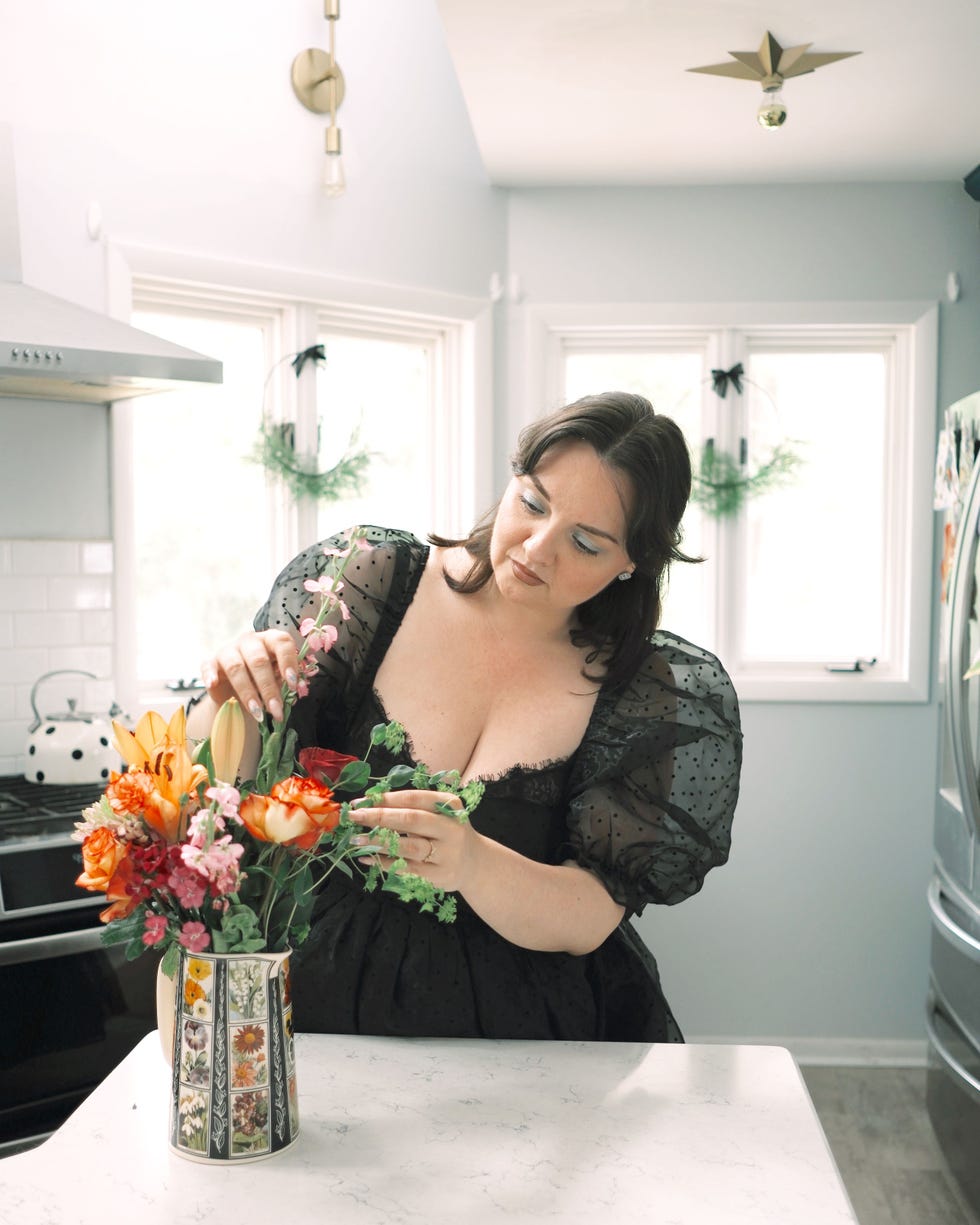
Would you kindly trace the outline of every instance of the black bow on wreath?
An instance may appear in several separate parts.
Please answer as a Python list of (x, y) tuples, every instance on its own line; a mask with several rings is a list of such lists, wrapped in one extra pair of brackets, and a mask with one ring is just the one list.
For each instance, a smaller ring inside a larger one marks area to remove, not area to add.
[(296, 377), (299, 378), (307, 361), (312, 361), (315, 363), (322, 361), (326, 361), (325, 349), (323, 344), (318, 344), (309, 347), (295, 355), (291, 362), (291, 364), (294, 369)]
[(712, 369), (711, 374), (713, 385), (713, 391), (722, 398), (726, 397), (729, 381), (738, 394), (742, 394), (742, 379), (744, 372), (742, 363), (738, 363), (727, 371), (719, 369)]

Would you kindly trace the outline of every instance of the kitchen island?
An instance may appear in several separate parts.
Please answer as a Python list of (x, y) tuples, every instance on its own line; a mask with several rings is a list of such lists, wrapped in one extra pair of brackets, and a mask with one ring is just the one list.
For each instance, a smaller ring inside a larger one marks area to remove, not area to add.
[(811, 1101), (791, 1055), (779, 1047), (412, 1039), (315, 1035), (296, 1036), (301, 1129), (296, 1145), (267, 1159), (230, 1168), (196, 1163), (170, 1152), (167, 1139), (168, 1070), (153, 1032), (119, 1066), (52, 1137), (35, 1150), (0, 1161), (0, 1220), (5, 1225), (102, 1225), (112, 1220), (152, 1225), (280, 1220), (286, 1225), (419, 1225), (437, 1220), (478, 1225), (497, 1221), (651, 1225), (856, 1225)]

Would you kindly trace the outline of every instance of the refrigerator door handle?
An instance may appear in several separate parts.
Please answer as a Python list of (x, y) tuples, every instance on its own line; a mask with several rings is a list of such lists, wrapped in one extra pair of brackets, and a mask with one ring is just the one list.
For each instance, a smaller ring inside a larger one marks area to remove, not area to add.
[(974, 767), (971, 722), (967, 712), (965, 672), (971, 662), (968, 656), (969, 630), (975, 590), (974, 575), (980, 514), (980, 462), (974, 466), (958, 531), (949, 596), (950, 619), (946, 648), (946, 716), (961, 807), (969, 836), (976, 837), (980, 832), (980, 792)]
[(938, 877), (932, 877), (927, 890), (927, 899), (934, 926), (957, 950), (976, 962), (980, 962), (980, 942), (965, 931), (950, 917), (943, 905), (943, 895), (942, 884)]
[(955, 1057), (939, 1036), (933, 1021), (933, 1009), (927, 1012), (925, 1023), (928, 1039), (945, 1064), (961, 1079), (964, 1085), (979, 1102), (980, 1100), (980, 1083)]

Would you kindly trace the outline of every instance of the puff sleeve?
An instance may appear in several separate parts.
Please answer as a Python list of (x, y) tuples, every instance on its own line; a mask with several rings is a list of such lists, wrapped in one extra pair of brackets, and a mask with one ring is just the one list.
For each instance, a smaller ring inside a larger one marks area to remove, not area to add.
[(589, 730), (578, 753), (569, 786), (569, 840), (573, 856), (602, 880), (613, 898), (635, 915), (649, 902), (673, 904), (699, 891), (708, 870), (727, 861), (732, 819), (738, 794), (742, 745), (737, 698), (727, 673), (713, 654), (663, 630), (652, 636), (649, 652), (631, 682), (600, 698)]

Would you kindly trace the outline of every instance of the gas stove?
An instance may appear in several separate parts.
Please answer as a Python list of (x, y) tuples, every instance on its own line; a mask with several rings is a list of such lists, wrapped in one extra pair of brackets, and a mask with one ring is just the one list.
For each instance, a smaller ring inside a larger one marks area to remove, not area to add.
[(106, 905), (105, 894), (80, 888), (75, 882), (82, 870), (81, 844), (71, 836), (84, 808), (97, 801), (103, 789), (99, 784), (61, 785), (31, 783), (21, 776), (0, 777), (0, 1007), (2, 1038), (0, 1085), (0, 1156), (26, 1148), (49, 1133), (156, 1023), (154, 999), (157, 958), (146, 956), (130, 962), (124, 946), (105, 947), (99, 913)]
[(81, 846), (73, 836), (75, 823), (81, 819), (82, 810), (98, 800), (104, 788), (97, 784), (48, 785), (29, 782), (22, 776), (0, 776), (0, 943), (25, 936), (19, 921), (66, 912), (89, 912), (94, 905), (106, 903), (103, 894), (85, 892), (74, 883), (82, 869)]
[(70, 833), (84, 808), (98, 801), (104, 790), (104, 784), (49, 785), (30, 782), (21, 775), (0, 776), (0, 843), (39, 838), (52, 834)]

